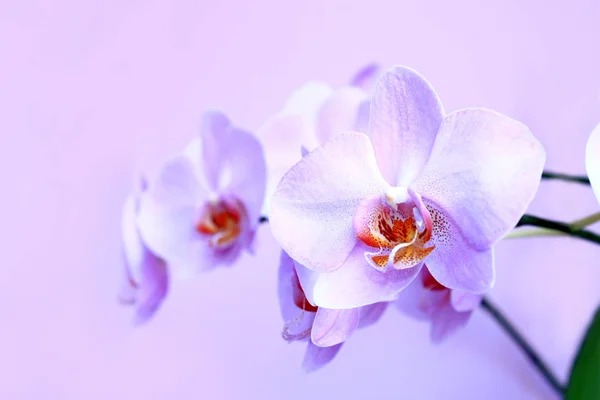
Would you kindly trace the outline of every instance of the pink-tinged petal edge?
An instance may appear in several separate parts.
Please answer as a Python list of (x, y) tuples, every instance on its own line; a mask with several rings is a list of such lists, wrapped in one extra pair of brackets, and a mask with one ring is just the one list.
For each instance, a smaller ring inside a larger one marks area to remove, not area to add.
[(309, 341), (304, 358), (303, 363), (303, 368), (305, 372), (313, 372), (318, 370), (327, 364), (332, 361), (342, 347), (343, 343), (328, 347), (320, 347), (316, 345)]
[(428, 159), (444, 114), (442, 105), (436, 93), (430, 84), (420, 75), (415, 71), (405, 66), (395, 66), (384, 72), (376, 84), (371, 105), (370, 113), (369, 134), (373, 143), (378, 165), (382, 175), (391, 186), (401, 186), (408, 187), (424, 167)]
[(586, 168), (591, 184), (593, 190), (599, 203), (600, 201), (600, 124), (598, 124), (592, 132), (588, 140), (586, 150)]
[(434, 202), (452, 218), (470, 246), (478, 250), (487, 250), (512, 229), (526, 210), (538, 189), (545, 160), (545, 150), (525, 125), (493, 111), (473, 108), (456, 111), (447, 116), (442, 124), (428, 163), (412, 187), (426, 199)]
[(344, 342), (354, 331), (358, 327), (360, 312), (359, 308), (340, 310), (335, 310), (319, 307), (316, 314), (311, 333), (311, 341), (316, 345), (320, 347), (330, 347)]
[(365, 306), (383, 301), (389, 301), (410, 283), (418, 274), (422, 266), (421, 264), (412, 268), (398, 270), (394, 269), (384, 273), (377, 270), (365, 262), (364, 253), (369, 247), (358, 243), (341, 267), (332, 272), (323, 273), (312, 271), (295, 262), (298, 277), (308, 300), (317, 306), (333, 309), (347, 309)]
[(273, 235), (287, 253), (295, 260), (309, 268), (318, 271), (332, 271), (340, 267), (355, 246), (357, 240), (353, 228), (353, 214), (362, 200), (376, 193), (384, 193), (388, 186), (378, 172), (372, 147), (367, 135), (356, 133), (344, 133), (309, 153), (284, 176), (271, 200), (270, 224)]

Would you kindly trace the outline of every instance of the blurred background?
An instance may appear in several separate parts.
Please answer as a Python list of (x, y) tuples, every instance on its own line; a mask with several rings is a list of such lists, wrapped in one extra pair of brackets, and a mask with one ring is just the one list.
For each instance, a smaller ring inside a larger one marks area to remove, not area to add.
[[(547, 169), (583, 175), (586, 138), (600, 118), (600, 4), (592, 0), (553, 1), (517, 0), (482, 2), (476, 0), (254, 1), (41, 0), (0, 2), (0, 174), (1, 190), (0, 345), (0, 399), (490, 399), (554, 399), (552, 391), (488, 315), (477, 311), (468, 326), (439, 346), (429, 343), (429, 326), (390, 309), (378, 326), (355, 333), (333, 363), (309, 376), (300, 369), (305, 346), (283, 342), (276, 293), (276, 274), (279, 252), (266, 224), (260, 228), (257, 256), (244, 256), (236, 266), (173, 284), (161, 311), (144, 327), (131, 326), (132, 310), (118, 306), (116, 298), (122, 279), (120, 213), (136, 168), (153, 169), (166, 157), (180, 150), (197, 132), (202, 111), (208, 107), (224, 109), (238, 125), (255, 131), (269, 115), (279, 110), (291, 91), (312, 78), (340, 86), (366, 63), (407, 64), (422, 73), (438, 91), (447, 111), (468, 106), (490, 107), (526, 123), (547, 148)], [(578, 341), (600, 298), (600, 248), (567, 238), (507, 240), (496, 247), (497, 285), (489, 295), (531, 341), (562, 379), (566, 378)], [(571, 220), (596, 211), (599, 207), (589, 187), (544, 181), (530, 211), (544, 217)]]

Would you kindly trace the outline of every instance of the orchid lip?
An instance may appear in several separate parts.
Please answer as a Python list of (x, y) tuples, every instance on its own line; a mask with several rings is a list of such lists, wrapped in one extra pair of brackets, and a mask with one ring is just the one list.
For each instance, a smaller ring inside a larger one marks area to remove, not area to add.
[(399, 269), (406, 269), (419, 265), (436, 247), (428, 244), (432, 236), (433, 227), (429, 213), (420, 196), (412, 190), (402, 187), (395, 187), (388, 190), (383, 196), (370, 198), (362, 202), (358, 208), (353, 221), (356, 237), (368, 246), (373, 248), (373, 251), (365, 251), (365, 258), (370, 265), (381, 272), (387, 272), (390, 268)]
[(196, 230), (199, 234), (208, 239), (209, 246), (216, 249), (224, 249), (230, 247), (236, 242), (242, 231), (242, 227), (247, 219), (247, 214), (243, 203), (235, 198), (225, 198), (211, 197), (204, 205), (201, 210), (199, 219), (196, 225)]

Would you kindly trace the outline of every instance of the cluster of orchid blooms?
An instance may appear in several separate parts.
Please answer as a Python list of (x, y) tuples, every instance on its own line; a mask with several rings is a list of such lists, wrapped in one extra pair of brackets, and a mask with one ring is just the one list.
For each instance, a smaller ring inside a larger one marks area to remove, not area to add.
[[(373, 65), (360, 71), (348, 85), (337, 88), (311, 81), (292, 94), (282, 110), (270, 118), (254, 135), (239, 128), (220, 112), (206, 112), (200, 133), (182, 153), (168, 160), (151, 180), (140, 179), (124, 207), (123, 224), (126, 282), (119, 299), (136, 307), (136, 323), (146, 322), (156, 311), (168, 292), (168, 279), (235, 263), (243, 251), (253, 252), (254, 235), (263, 222), (281, 246), (278, 295), (283, 321), (283, 339), (308, 343), (303, 365), (310, 372), (331, 361), (354, 330), (373, 325), (390, 306), (431, 322), (431, 339), (438, 342), (465, 324), (495, 281), (493, 246), (515, 228), (537, 191), (545, 161), (545, 150), (525, 125), (489, 109), (469, 108), (446, 113), (433, 87), (411, 68), (396, 66), (382, 73)], [(593, 189), (600, 195), (600, 128), (593, 133), (587, 147), (587, 169)]]

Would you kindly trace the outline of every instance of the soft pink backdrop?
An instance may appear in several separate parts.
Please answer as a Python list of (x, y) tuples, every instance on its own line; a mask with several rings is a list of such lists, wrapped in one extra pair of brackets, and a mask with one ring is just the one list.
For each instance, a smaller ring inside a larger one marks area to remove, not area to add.
[[(279, 109), (289, 92), (310, 78), (342, 84), (364, 63), (407, 64), (424, 74), (438, 90), (448, 110), (466, 106), (486, 106), (525, 121), (548, 149), (548, 168), (573, 173), (584, 173), (584, 148), (588, 133), (600, 118), (599, 3), (592, 0), (563, 1), (521, 0), (482, 2), (477, 0), (331, 1), (167, 1), (75, 0), (71, 1), (4, 1), (0, 3), (0, 179), (2, 183), (0, 297), (0, 398), (5, 399), (429, 399), (554, 399), (546, 384), (487, 315), (478, 311), (468, 327), (439, 347), (429, 343), (427, 325), (413, 321), (392, 310), (378, 326), (355, 334), (332, 364), (318, 373), (306, 376), (300, 368), (304, 347), (283, 342), (275, 289), (278, 252), (266, 225), (261, 228), (257, 257), (244, 257), (234, 268), (219, 270), (189, 282), (174, 282), (170, 296), (154, 320), (140, 329), (130, 326), (131, 310), (120, 308), (115, 300), (121, 277), (120, 213), (135, 167), (155, 168), (160, 160), (178, 150), (196, 133), (201, 113), (206, 107), (221, 107), (241, 126), (255, 130), (269, 114)], [(497, 284), (490, 296), (510, 315), (563, 379), (587, 319), (600, 299), (599, 248), (566, 238), (501, 243), (497, 248)], [(587, 187), (544, 182), (531, 210), (543, 216), (571, 219), (593, 212), (599, 207)]]

